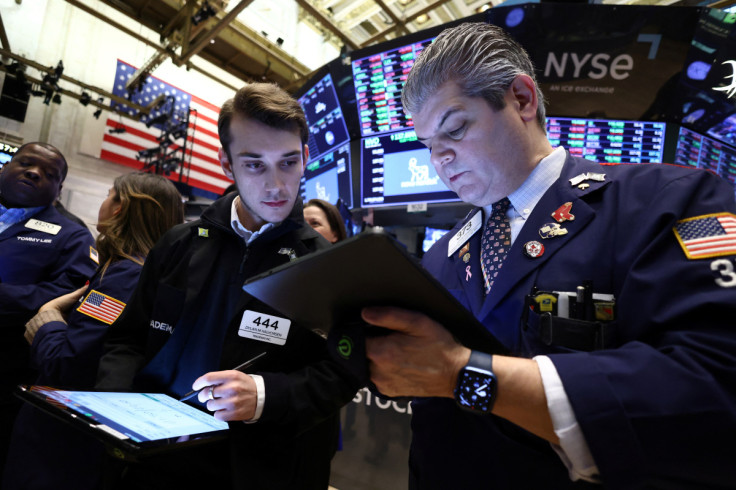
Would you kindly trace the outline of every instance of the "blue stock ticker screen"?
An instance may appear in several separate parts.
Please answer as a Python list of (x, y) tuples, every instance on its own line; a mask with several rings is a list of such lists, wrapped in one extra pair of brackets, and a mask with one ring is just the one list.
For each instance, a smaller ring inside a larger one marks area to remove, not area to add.
[(340, 197), (348, 207), (352, 207), (352, 185), (350, 165), (350, 151), (349, 134), (331, 76), (329, 73), (314, 83), (298, 100), (304, 110), (309, 128), (309, 147), (310, 153), (301, 186), (301, 193), (305, 202), (314, 198), (321, 199), (335, 205)]
[(661, 122), (629, 121), (575, 118), (547, 117), (547, 137), (553, 147), (564, 146), (572, 155), (603, 163), (662, 163), (665, 144), (665, 123)]

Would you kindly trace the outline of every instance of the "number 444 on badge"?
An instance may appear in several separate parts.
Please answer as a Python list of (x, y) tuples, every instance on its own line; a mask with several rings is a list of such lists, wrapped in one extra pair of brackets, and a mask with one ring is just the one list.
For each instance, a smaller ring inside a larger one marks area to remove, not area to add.
[(288, 337), (291, 321), (285, 318), (269, 315), (251, 310), (245, 310), (238, 333), (242, 337), (264, 342), (280, 345), (284, 345)]

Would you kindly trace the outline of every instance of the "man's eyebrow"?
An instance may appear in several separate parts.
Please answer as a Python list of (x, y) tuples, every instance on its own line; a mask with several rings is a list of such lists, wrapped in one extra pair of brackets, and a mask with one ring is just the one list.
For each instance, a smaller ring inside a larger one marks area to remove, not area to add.
[[(458, 107), (451, 107), (443, 114), (440, 120), (435, 129), (435, 132), (438, 132), (448, 118), (453, 114), (462, 110)], [(425, 141), (431, 138), (426, 137), (420, 137), (417, 134), (417, 141)]]
[[(256, 158), (260, 158), (264, 155), (261, 154), (247, 151), (244, 151), (237, 154), (237, 156), (243, 157)], [(283, 157), (288, 157), (301, 155), (301, 150), (292, 150), (294, 151), (289, 151), (281, 155)]]

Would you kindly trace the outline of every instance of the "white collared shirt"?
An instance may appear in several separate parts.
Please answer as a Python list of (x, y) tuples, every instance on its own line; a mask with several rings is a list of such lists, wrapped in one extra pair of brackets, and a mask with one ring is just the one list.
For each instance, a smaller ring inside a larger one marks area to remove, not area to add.
[(236, 196), (236, 198), (232, 200), (230, 223), (231, 221), (231, 226), (235, 233), (242, 237), (248, 245), (258, 237), (279, 224), (280, 223), (275, 223), (267, 222), (258, 230), (254, 232), (246, 229), (240, 221), (237, 212), (237, 204), (240, 200), (240, 196)]

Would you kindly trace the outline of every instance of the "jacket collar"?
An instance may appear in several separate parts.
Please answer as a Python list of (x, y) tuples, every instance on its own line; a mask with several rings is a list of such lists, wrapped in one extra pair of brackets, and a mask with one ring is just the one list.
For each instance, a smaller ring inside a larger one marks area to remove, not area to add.
[[(460, 254), (454, 253), (450, 258), (464, 288), (474, 314), (479, 318), (483, 318), (510, 293), (515, 285), (543, 264), (594, 218), (595, 212), (585, 201), (586, 196), (608, 185), (609, 179), (597, 180), (606, 173), (605, 167), (591, 161), (571, 156), (568, 152), (560, 177), (545, 193), (534, 208), (514, 242), (494, 283), (492, 293), (484, 298), (479, 286), (482, 282), (480, 268), (468, 279), (467, 263), (463, 262)], [(576, 219), (558, 223), (551, 214), (567, 202), (572, 203), (571, 210)], [(547, 238), (541, 238), (540, 231), (544, 226), (553, 223), (559, 224), (568, 234)], [(544, 254), (535, 258), (524, 255), (525, 244), (535, 241), (544, 245)], [(478, 232), (470, 242), (471, 260), (478, 261), (481, 236)], [(470, 220), (476, 212), (481, 212), (481, 208), (476, 208), (475, 212), (470, 213), (463, 224)], [(462, 224), (454, 229), (459, 229)]]
[[(321, 235), (306, 224), (303, 215), (303, 205), (302, 198), (298, 196), (290, 213), (284, 221), (267, 231), (262, 235), (255, 239), (252, 243), (258, 243), (264, 240), (269, 241), (290, 231), (298, 230), (298, 235), (300, 239), (308, 239), (321, 237)], [(203, 222), (217, 227), (229, 233), (235, 234), (230, 224), (230, 213), (233, 201), (238, 194), (235, 191), (220, 198), (210, 205), (202, 214), (201, 218)]]

